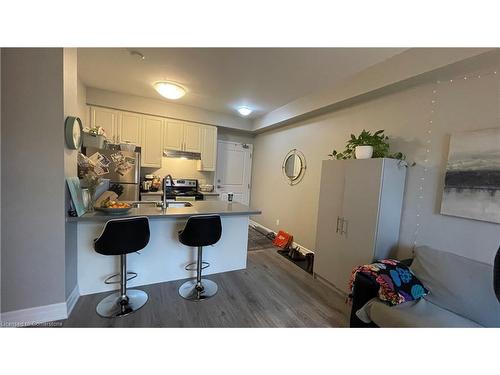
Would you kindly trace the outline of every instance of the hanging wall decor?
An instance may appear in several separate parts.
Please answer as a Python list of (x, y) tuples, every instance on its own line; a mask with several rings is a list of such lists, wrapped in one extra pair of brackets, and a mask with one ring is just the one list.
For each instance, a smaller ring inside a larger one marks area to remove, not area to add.
[(456, 133), (451, 136), (448, 160), (446, 171), (444, 190), (441, 207), (442, 214), (500, 223), (500, 128), (496, 128)]

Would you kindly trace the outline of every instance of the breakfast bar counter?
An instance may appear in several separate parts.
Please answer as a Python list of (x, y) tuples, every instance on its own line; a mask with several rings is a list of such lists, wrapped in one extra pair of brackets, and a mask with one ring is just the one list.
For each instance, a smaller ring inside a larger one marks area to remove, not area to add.
[(202, 271), (204, 275), (237, 270), (246, 268), (249, 216), (261, 214), (260, 211), (236, 202), (230, 203), (222, 201), (192, 201), (190, 207), (169, 207), (165, 209), (151, 205), (139, 206), (122, 215), (110, 215), (98, 211), (85, 214), (80, 217), (66, 219), (77, 226), (78, 285), (80, 294), (84, 295), (118, 289), (118, 284), (105, 284), (104, 280), (119, 270), (119, 257), (106, 256), (96, 253), (93, 247), (94, 239), (100, 235), (107, 220), (118, 218), (144, 216), (149, 217), (150, 233), (150, 240), (148, 245), (138, 253), (132, 253), (127, 256), (128, 270), (139, 273), (137, 277), (128, 283), (129, 288), (138, 286), (194, 277), (196, 272), (185, 270), (185, 266), (196, 259), (196, 249), (182, 245), (178, 239), (178, 232), (183, 229), (188, 218), (197, 215), (220, 215), (222, 223), (222, 237), (215, 245), (205, 247), (203, 253), (204, 261), (210, 262), (210, 267)]
[(189, 207), (168, 207), (165, 209), (146, 203), (140, 204), (140, 207), (131, 209), (125, 214), (118, 215), (112, 214), (108, 214), (98, 211), (87, 213), (79, 217), (68, 217), (66, 221), (75, 221), (79, 222), (94, 221), (106, 221), (114, 218), (118, 218), (140, 216), (146, 216), (151, 219), (172, 218), (186, 218), (195, 215), (205, 215), (216, 214), (221, 216), (238, 215), (256, 215), (261, 213), (261, 211), (253, 209), (247, 206), (237, 202), (215, 201), (195, 201), (187, 202), (192, 205)]

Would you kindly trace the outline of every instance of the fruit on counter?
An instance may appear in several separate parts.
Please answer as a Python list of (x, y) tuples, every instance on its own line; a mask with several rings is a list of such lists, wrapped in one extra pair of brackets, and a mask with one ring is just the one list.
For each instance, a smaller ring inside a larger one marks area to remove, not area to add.
[(101, 208), (131, 208), (131, 206), (129, 203), (117, 201), (116, 200), (106, 199), (101, 204)]

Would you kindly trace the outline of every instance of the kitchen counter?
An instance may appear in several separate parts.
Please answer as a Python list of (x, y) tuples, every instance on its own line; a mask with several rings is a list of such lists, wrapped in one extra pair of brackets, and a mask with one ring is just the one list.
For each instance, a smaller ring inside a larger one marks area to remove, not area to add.
[(183, 229), (189, 216), (200, 215), (217, 214), (221, 216), (222, 228), (222, 237), (215, 245), (205, 247), (203, 251), (203, 260), (210, 263), (210, 267), (203, 270), (203, 275), (246, 269), (247, 255), (249, 216), (261, 214), (260, 210), (256, 210), (236, 202), (231, 203), (216, 200), (191, 201), (192, 207), (182, 207), (162, 209), (149, 205), (131, 209), (126, 215), (110, 215), (97, 211), (75, 218), (71, 217), (66, 219), (77, 226), (77, 250), (78, 286), (80, 294), (84, 295), (108, 291), (119, 288), (119, 284), (104, 284), (106, 277), (119, 271), (117, 257), (98, 254), (93, 248), (94, 240), (100, 235), (107, 220), (126, 217), (145, 216), (149, 217), (150, 237), (148, 245), (137, 254), (133, 252), (126, 257), (129, 271), (137, 272), (138, 276), (128, 283), (129, 288), (145, 285), (195, 277), (195, 271), (185, 270), (185, 266), (196, 259), (196, 248), (185, 246), (179, 242), (178, 232)]
[(151, 219), (172, 218), (185, 218), (196, 215), (205, 215), (216, 214), (221, 216), (240, 215), (256, 215), (261, 214), (261, 210), (256, 210), (237, 202), (229, 203), (225, 201), (211, 200), (207, 201), (191, 201), (192, 207), (168, 208), (165, 209), (146, 204), (138, 208), (132, 208), (128, 213), (120, 215), (109, 214), (98, 211), (87, 213), (80, 217), (68, 217), (66, 221), (75, 221), (79, 222), (90, 221), (106, 221), (114, 218), (118, 218), (140, 216), (146, 216)]
[(219, 196), (220, 194), (216, 192), (207, 192), (199, 191), (199, 193), (205, 196)]

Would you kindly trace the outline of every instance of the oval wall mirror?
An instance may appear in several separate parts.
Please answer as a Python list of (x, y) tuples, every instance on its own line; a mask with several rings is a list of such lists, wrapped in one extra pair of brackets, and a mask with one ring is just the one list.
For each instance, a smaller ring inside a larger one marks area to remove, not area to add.
[(306, 166), (305, 158), (303, 153), (295, 149), (293, 149), (285, 156), (282, 167), (283, 174), (286, 180), (290, 185), (294, 185), (300, 182), (303, 177), (305, 172)]

